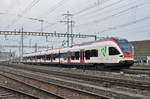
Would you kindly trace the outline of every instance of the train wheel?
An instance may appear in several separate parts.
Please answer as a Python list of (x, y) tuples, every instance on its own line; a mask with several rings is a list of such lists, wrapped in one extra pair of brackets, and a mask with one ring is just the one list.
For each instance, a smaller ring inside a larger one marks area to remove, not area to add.
[(106, 68), (104, 64), (94, 64), (95, 69), (98, 70), (105, 70)]

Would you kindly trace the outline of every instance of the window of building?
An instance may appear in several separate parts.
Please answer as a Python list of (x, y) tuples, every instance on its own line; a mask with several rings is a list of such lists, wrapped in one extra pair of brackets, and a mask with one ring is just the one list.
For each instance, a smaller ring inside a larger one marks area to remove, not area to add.
[(109, 47), (109, 55), (117, 55), (121, 53), (114, 47)]

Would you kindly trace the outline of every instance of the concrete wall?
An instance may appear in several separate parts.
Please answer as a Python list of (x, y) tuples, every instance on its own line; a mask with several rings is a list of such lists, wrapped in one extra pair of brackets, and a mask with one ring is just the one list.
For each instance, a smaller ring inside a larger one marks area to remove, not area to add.
[(135, 61), (139, 64), (150, 64), (150, 40), (145, 40), (143, 41), (132, 41), (131, 43), (134, 47), (134, 57)]
[(132, 41), (131, 43), (134, 47), (134, 52), (135, 56), (150, 56), (150, 40), (146, 40), (142, 41)]

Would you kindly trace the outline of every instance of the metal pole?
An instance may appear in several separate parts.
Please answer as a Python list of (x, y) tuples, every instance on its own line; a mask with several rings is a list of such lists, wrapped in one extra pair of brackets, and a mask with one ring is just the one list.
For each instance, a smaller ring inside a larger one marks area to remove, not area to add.
[(73, 44), (73, 35), (72, 37), (73, 31), (73, 25), (72, 16), (71, 18), (71, 47)]
[(21, 43), (22, 47), (22, 51), (21, 56), (21, 62), (23, 59), (23, 50), (24, 52), (23, 48), (24, 50), (23, 45), (23, 27), (21, 31), (22, 32), (21, 37), (21, 41), (22, 45)]
[(67, 38), (67, 46), (69, 46), (69, 27), (70, 29), (69, 22), (69, 11), (67, 11), (68, 16), (67, 17), (67, 35), (68, 33)]
[(39, 20), (41, 23), (41, 33), (43, 33), (43, 24), (44, 20)]
[(97, 40), (97, 36), (95, 34), (95, 42)]
[[(73, 15), (68, 13), (70, 12), (68, 10), (66, 14), (63, 14), (63, 17), (64, 15), (66, 19), (67, 17), (66, 21), (61, 21), (59, 22), (63, 22), (67, 24), (67, 46), (71, 45), (69, 43), (71, 42), (69, 41), (70, 39), (69, 35), (70, 37), (70, 32), (69, 34), (70, 30), (70, 22), (71, 24), (70, 17)], [(71, 36), (71, 38), (72, 38), (72, 37)]]
[(35, 52), (37, 52), (37, 43), (35, 43)]
[(12, 55), (11, 54), (11, 50), (10, 48), (9, 57), (9, 62), (11, 62)]
[(31, 49), (31, 38), (29, 41), (29, 46)]
[(19, 60), (20, 58), (19, 63), (21, 59), (21, 47), (20, 49), (21, 45), (20, 47), (20, 42), (18, 43), (19, 45)]

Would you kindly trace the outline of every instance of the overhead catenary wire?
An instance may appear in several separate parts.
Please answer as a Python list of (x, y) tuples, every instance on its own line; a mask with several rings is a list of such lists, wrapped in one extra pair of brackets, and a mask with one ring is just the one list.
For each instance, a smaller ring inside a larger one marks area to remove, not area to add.
[(108, 19), (121, 14), (128, 11), (142, 6), (146, 5), (150, 3), (150, 1), (147, 1), (149, 2), (145, 2), (140, 4), (135, 5), (124, 10), (120, 11), (117, 13), (113, 14), (109, 16), (104, 17), (104, 18), (93, 21), (95, 23), (96, 21), (96, 23), (107, 20)]
[(118, 29), (126, 27), (131, 25), (136, 24), (140, 22), (149, 20), (150, 18), (150, 16), (147, 16), (140, 19), (137, 19), (137, 20), (126, 23), (114, 26), (115, 27), (110, 27), (106, 29), (99, 32), (98, 34), (105, 32), (106, 32)]
[[(82, 14), (98, 6), (98, 3), (97, 5), (93, 4), (94, 5), (91, 5), (85, 8), (80, 10), (80, 11), (74, 13), (75, 16)], [(112, 1), (110, 0), (106, 0), (108, 1), (102, 2), (105, 3), (109, 1)]]
[[(91, 16), (90, 20), (91, 19), (94, 17), (96, 17), (91, 15), (96, 14), (106, 9), (114, 6), (123, 2), (123, 1), (127, 1), (125, 0), (120, 0), (116, 2), (115, 2), (101, 8), (100, 6), (99, 9), (94, 10), (89, 13), (84, 13), (86, 14), (82, 13), (84, 14), (81, 13), (82, 17), (86, 16), (85, 17)], [(99, 14), (100, 15), (107, 14), (107, 12), (105, 10), (104, 12)], [(77, 15), (73, 15), (77, 18), (81, 18), (80, 14), (79, 16)], [(110, 12), (111, 12), (115, 10), (111, 10)], [(84, 25), (86, 24), (82, 24), (80, 25)], [(87, 20), (86, 22), (88, 23)], [(78, 24), (77, 26), (79, 26)], [(118, 9), (117, 8), (117, 10), (118, 10)]]
[[(49, 8), (48, 8), (47, 12), (44, 13), (40, 15), (36, 18), (33, 18), (33, 21), (34, 19), (39, 20), (44, 20), (44, 23), (48, 24), (43, 27), (45, 29), (49, 27), (51, 27), (57, 24), (57, 19), (56, 22), (50, 22), (46, 21), (45, 17), (48, 17), (50, 15), (59, 8), (65, 4), (68, 0), (62, 0), (58, 2), (58, 3), (53, 6)], [(58, 18), (58, 17), (59, 16), (55, 17)], [(35, 22), (36, 21), (34, 21), (34, 22)]]
[[(33, 21), (33, 22), (38, 21), (43, 21), (40, 19), (33, 18), (22, 16), (22, 18)], [(45, 20), (42, 22), (48, 24), (47, 28), (49, 26), (52, 26), (56, 24), (56, 22), (51, 23), (47, 20)], [(7, 14), (13, 16), (19, 16), (21, 15), (17, 15), (14, 13), (1, 13), (3, 14)]]
[(50, 23), (43, 28), (45, 29), (50, 28), (55, 25), (59, 23), (57, 22), (53, 22), (55, 23)]
[[(115, 14), (107, 17), (106, 18), (104, 21), (105, 21), (113, 16), (117, 16)], [(104, 20), (98, 19), (99, 21), (103, 21)], [(125, 11), (121, 12), (120, 13), (120, 14), (124, 12)], [(98, 23), (100, 22), (96, 21), (94, 22), (98, 22)], [(119, 0), (122, 1), (124, 0)], [(65, 0), (61, 0), (63, 1)], [(135, 8), (135, 7), (134, 6), (134, 8)], [(119, 14), (118, 13), (118, 15), (119, 15)], [(50, 25), (51, 25), (51, 24), (50, 23)]]
[[(86, 17), (91, 18), (91, 17), (95, 17), (95, 16), (104, 15), (104, 14), (110, 13), (119, 9), (121, 9), (121, 8), (127, 7), (136, 3), (135, 2), (136, 0), (131, 3), (128, 3), (129, 4), (123, 5), (124, 6), (118, 7), (114, 9), (108, 10), (108, 11), (103, 11), (103, 12), (101, 12), (103, 10), (103, 8), (102, 9), (99, 9), (99, 11), (97, 13), (93, 11), (93, 13), (90, 13), (90, 14), (86, 15)], [(118, 3), (121, 3), (121, 2), (118, 2)], [(121, 0), (122, 1), (122, 0)], [(117, 4), (117, 3), (116, 3)], [(110, 6), (109, 7), (110, 7)], [(105, 7), (104, 8), (105, 8)]]
[(66, 3), (65, 2), (69, 1), (67, 0), (62, 0), (58, 2), (58, 3), (53, 6), (49, 8), (48, 8), (47, 12), (39, 16), (40, 17), (47, 17), (48, 16), (55, 11), (57, 10), (55, 9), (57, 9), (62, 6), (64, 6), (62, 5)]
[(150, 3), (150, 1), (146, 2), (132, 6), (124, 10), (118, 12), (114, 14), (104, 17), (100, 19), (97, 19), (93, 21), (93, 20), (89, 22), (84, 23), (84, 24), (79, 25), (77, 26), (85, 25), (89, 23), (99, 23), (103, 21), (105, 21), (109, 19), (122, 14), (128, 11), (142, 6), (146, 5)]
[(11, 23), (11, 24), (6, 27), (7, 28), (11, 27), (12, 26), (20, 20), (24, 15), (25, 14), (30, 10), (37, 4), (38, 4), (40, 0), (33, 0), (21, 13), (17, 16), (18, 17), (14, 19)]
[[(135, 24), (130, 24), (124, 27), (121, 27), (121, 28), (110, 27), (108, 29), (111, 29), (106, 31), (105, 30), (95, 33), (96, 35), (102, 34), (102, 33), (110, 33), (109, 31), (113, 31), (113, 30), (120, 30), (121, 32), (119, 34), (121, 33), (127, 32), (127, 33), (143, 33), (143, 32), (149, 32), (150, 31), (150, 29), (149, 29), (149, 25), (141, 25), (139, 26), (139, 24), (135, 23)], [(126, 31), (123, 30), (121, 31), (121, 28), (126, 28)], [(128, 26), (134, 25), (133, 27), (128, 27)], [(144, 22), (144, 21), (141, 21), (139, 22), (140, 23), (140, 22)], [(138, 27), (134, 26), (137, 25)], [(124, 24), (126, 24), (125, 22)], [(116, 31), (114, 31), (116, 33)], [(145, 20), (146, 21), (146, 20)], [(120, 24), (121, 25), (121, 24)], [(128, 32), (127, 31), (128, 31)]]
[[(85, 16), (90, 16), (98, 12), (100, 12), (106, 9), (114, 6), (123, 2), (123, 1), (127, 1), (125, 0), (120, 0), (118, 1), (105, 6), (104, 7), (98, 6), (98, 9), (92, 10), (92, 11), (88, 13), (84, 13), (84, 12), (79, 15), (74, 14), (76, 18), (80, 18), (82, 16), (80, 15)], [(88, 9), (87, 10), (88, 12)]]

